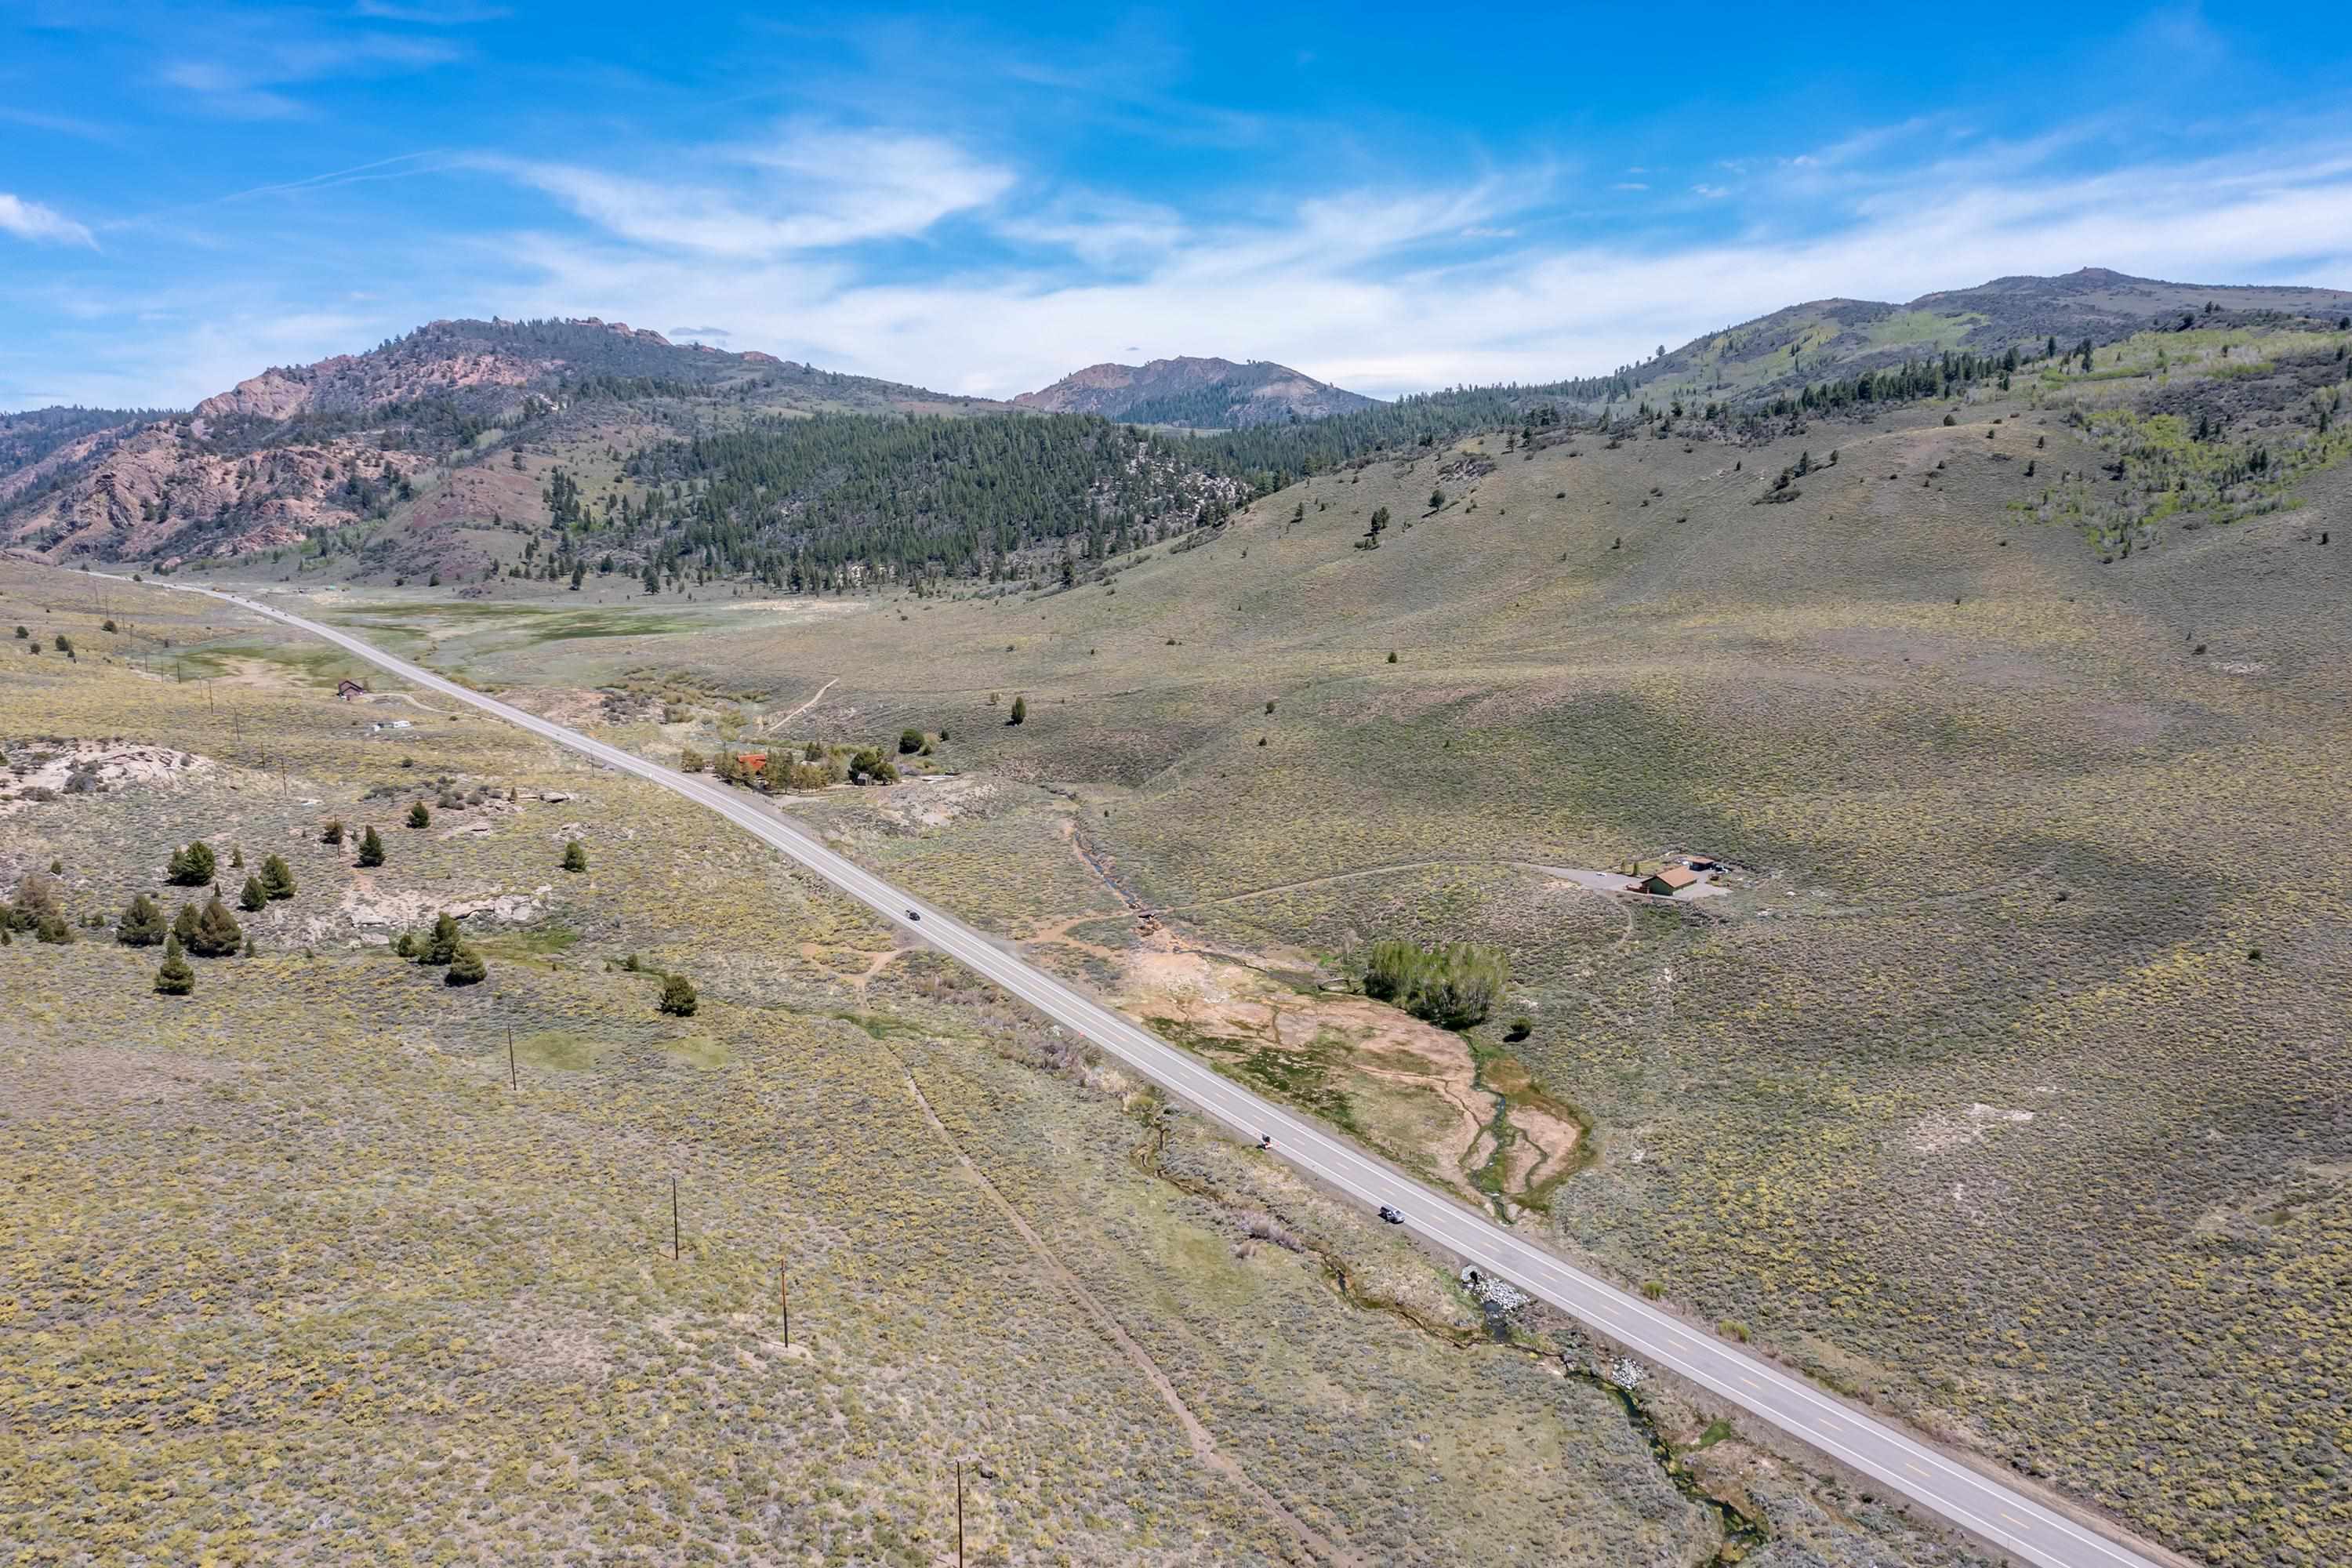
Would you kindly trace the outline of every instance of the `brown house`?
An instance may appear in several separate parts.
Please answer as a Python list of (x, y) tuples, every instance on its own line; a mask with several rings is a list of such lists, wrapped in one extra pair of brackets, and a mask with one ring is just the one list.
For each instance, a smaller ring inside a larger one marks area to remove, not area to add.
[(359, 683), (347, 678), (340, 682), (337, 691), (338, 699), (348, 701), (358, 695), (365, 694), (366, 689)]
[(763, 772), (767, 758), (764, 753), (739, 753), (736, 760), (743, 774), (747, 776), (757, 775)]
[(1652, 874), (1641, 882), (1640, 890), (1655, 896), (1673, 897), (1684, 889), (1695, 885), (1700, 880), (1696, 873), (1683, 866), (1668, 866)]

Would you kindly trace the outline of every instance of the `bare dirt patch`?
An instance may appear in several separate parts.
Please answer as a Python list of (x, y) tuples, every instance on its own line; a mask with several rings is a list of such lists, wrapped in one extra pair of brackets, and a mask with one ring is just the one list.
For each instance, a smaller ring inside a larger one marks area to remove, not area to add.
[(0, 815), (8, 815), (42, 797), (36, 791), (53, 791), (58, 794), (104, 793), (121, 788), (171, 788), (215, 766), (209, 759), (165, 747), (77, 741), (53, 746), (35, 745), (13, 749), (7, 781), (13, 798), (0, 800)]
[(1434, 1027), (1383, 1004), (1359, 995), (1307, 990), (1239, 962), (1179, 948), (1162, 932), (1121, 957), (1123, 1004), (1233, 1072), (1339, 1122), (1384, 1151), (1470, 1194), (1500, 1200), (1507, 1207), (1540, 1206), (1552, 1184), (1574, 1168), (1585, 1134), (1574, 1109), (1549, 1098), (1514, 1058), (1475, 1051), (1466, 1037)]
[(950, 775), (912, 780), (889, 788), (875, 799), (875, 813), (887, 823), (909, 832), (949, 826), (968, 814), (984, 814), (1000, 795), (998, 787), (977, 775)]
[(575, 729), (606, 723), (609, 720), (604, 691), (574, 688), (551, 688), (544, 689), (520, 689), (503, 693), (501, 700), (558, 724)]
[(393, 933), (427, 923), (443, 912), (478, 928), (493, 924), (523, 925), (543, 919), (553, 886), (544, 884), (529, 892), (509, 892), (496, 887), (465, 899), (443, 900), (425, 892), (383, 890), (365, 877), (345, 890), (333, 916), (309, 921), (310, 940), (318, 940), (345, 926), (358, 932), (362, 940), (388, 941)]
[(2034, 1111), (2000, 1108), (1979, 1102), (1971, 1104), (1963, 1110), (1935, 1112), (1916, 1121), (1904, 1136), (1905, 1146), (1916, 1153), (1933, 1154), (1985, 1141), (1988, 1131), (1997, 1127), (2029, 1124), (2035, 1119)]

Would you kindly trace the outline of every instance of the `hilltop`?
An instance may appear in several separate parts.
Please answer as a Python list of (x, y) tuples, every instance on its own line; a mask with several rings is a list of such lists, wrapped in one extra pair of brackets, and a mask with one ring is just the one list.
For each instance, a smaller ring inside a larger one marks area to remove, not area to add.
[(1374, 406), (1377, 400), (1314, 379), (1287, 366), (1260, 360), (1241, 363), (1220, 358), (1190, 356), (1155, 360), (1139, 367), (1108, 362), (1089, 366), (1040, 390), (1013, 397), (1016, 405), (1049, 412), (1093, 414), (1121, 422), (1223, 429), (1323, 417)]
[(2009, 276), (1972, 288), (1928, 293), (1906, 303), (1833, 298), (1801, 303), (1702, 336), (1621, 373), (1646, 393), (1697, 402), (1764, 397), (1828, 377), (1884, 370), (1951, 353), (1999, 359), (2008, 353), (2105, 346), (2156, 326), (2223, 328), (2295, 319), (2332, 321), (2352, 311), (2352, 291), (2315, 288), (2198, 285), (2134, 277), (2105, 268), (2087, 268), (2058, 277)]

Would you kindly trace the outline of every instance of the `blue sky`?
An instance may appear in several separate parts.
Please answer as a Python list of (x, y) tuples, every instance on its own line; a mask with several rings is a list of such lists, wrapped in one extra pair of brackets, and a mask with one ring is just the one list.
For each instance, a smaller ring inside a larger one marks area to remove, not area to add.
[(1601, 371), (1712, 327), (1825, 294), (1897, 299), (2009, 273), (2096, 266), (2201, 281), (2352, 282), (2352, 37), (2332, 7), (1984, 6), (1428, 8), (1367, 5), (1145, 10), (1052, 5), (943, 10), (362, 0), (299, 6), (0, 0), (0, 409), (63, 402), (184, 405), (264, 367), (362, 349), (436, 316), (583, 314), (958, 392), (1006, 395), (1096, 361), (1190, 353), (1276, 359), (1370, 393)]

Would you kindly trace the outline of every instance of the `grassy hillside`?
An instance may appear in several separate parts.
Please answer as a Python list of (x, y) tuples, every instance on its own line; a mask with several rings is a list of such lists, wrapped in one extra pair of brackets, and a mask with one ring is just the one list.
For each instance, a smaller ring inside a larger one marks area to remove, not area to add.
[[(1580, 1335), (1528, 1309), (1483, 1308), (1395, 1234), (1212, 1135), (754, 845), (659, 791), (568, 760), (506, 727), (396, 689), (339, 703), (340, 658), (202, 601), (16, 564), (0, 566), (0, 880), (16, 905), (54, 910), (77, 941), (0, 945), (0, 1536), (42, 1561), (675, 1560), (937, 1564), (950, 1560), (959, 1459), (974, 1563), (1698, 1563), (1756, 1539), (1717, 1492), (1809, 1562), (1980, 1563), (1842, 1488), (1807, 1480), (1669, 1389), (1623, 1405)], [(156, 995), (157, 949), (119, 946), (106, 922), (162, 882), (168, 852), (203, 834), (229, 889), (272, 852), (290, 864), (295, 894), (241, 915), (252, 954), (195, 959), (193, 996)], [(451, 909), (488, 974), (461, 987), (389, 944)], [(691, 976), (699, 1005), (684, 1018), (656, 1008), (666, 971)], [(386, 846), (381, 868), (356, 868), (352, 843), (372, 827)]]
[[(2346, 630), (2352, 474), (2340, 444), (2343, 331), (2244, 324), (2140, 335), (1942, 400), (1796, 410), (1770, 437), (1523, 440), (1514, 428), (1321, 476), (1266, 497), (1217, 532), (1126, 558), (1076, 588), (1005, 598), (699, 599), (692, 627), (542, 639), (543, 621), (383, 611), (471, 678), (561, 700), (636, 698), (595, 717), (653, 755), (728, 742), (875, 743), (917, 729), (951, 780), (811, 796), (796, 805), (859, 855), (1091, 981), (1220, 1061), (1665, 1298), (1996, 1462), (2024, 1468), (2207, 1560), (2352, 1554), (2338, 1419), (2352, 1328), (2335, 1287), (2352, 1231), (2341, 998), (2352, 978), (2352, 888), (2326, 847), (2352, 781)], [(1311, 999), (1352, 945), (1387, 936), (1492, 943), (1515, 975), (1494, 1016), (1458, 1047)], [(1591, 891), (1589, 877), (1698, 850), (1728, 862), (1719, 896), (1661, 906)], [(1577, 1169), (1549, 1189), (1522, 1165), (1569, 1119), (1589, 1126)], [(1501, 1097), (1496, 1120), (1465, 1134), (1446, 1108), (1479, 1089)]]
[(2108, 345), (2151, 330), (2274, 328), (2290, 322), (2331, 327), (2352, 313), (2352, 291), (2306, 288), (2222, 287), (2175, 283), (2088, 268), (2059, 277), (2009, 276), (1974, 288), (1935, 292), (1904, 304), (1842, 299), (1806, 302), (1702, 337), (1622, 373), (1654, 404), (1726, 402), (1793, 392), (1809, 383), (1962, 353), (1999, 360), (2012, 350), (2023, 355)]

